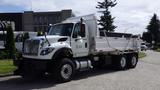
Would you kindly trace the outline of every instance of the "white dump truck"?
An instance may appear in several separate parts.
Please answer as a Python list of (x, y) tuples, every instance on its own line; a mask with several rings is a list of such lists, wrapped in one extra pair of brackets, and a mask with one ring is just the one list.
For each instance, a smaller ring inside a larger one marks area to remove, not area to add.
[(74, 75), (76, 71), (82, 71), (89, 70), (95, 68), (104, 67), (108, 65), (112, 65), (113, 67), (117, 69), (122, 70), (130, 68), (135, 68), (137, 64), (138, 60), (138, 53), (140, 45), (139, 38), (139, 37), (131, 35), (133, 34), (113, 33), (108, 33), (104, 31), (100, 32), (98, 29), (97, 18), (93, 15), (85, 15), (87, 16), (76, 17), (70, 18), (62, 22), (51, 26), (51, 27), (47, 35), (31, 38), (25, 41), (24, 46), (23, 55), (23, 59), (21, 60), (15, 60), (14, 62), (18, 67), (18, 68), (15, 72), (16, 75), (20, 75), (25, 78), (32, 77), (37, 75), (48, 74), (53, 75), (56, 80), (63, 82), (70, 81)]

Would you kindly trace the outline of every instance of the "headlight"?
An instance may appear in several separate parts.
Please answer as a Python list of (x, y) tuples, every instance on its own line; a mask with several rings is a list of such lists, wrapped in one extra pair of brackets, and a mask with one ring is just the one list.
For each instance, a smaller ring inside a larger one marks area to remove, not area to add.
[(42, 50), (40, 54), (41, 55), (46, 55), (50, 53), (55, 49), (53, 48), (46, 48)]

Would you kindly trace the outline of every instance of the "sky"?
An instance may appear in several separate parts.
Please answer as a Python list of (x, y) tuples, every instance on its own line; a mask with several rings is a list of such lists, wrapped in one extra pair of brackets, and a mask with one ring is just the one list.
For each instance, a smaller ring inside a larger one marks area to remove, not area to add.
[[(154, 0), (116, 0), (117, 4), (116, 6), (110, 9), (112, 16), (116, 18), (114, 20), (114, 24), (116, 27), (117, 25), (116, 32), (129, 33), (138, 34), (142, 34), (145, 30), (146, 32), (146, 27), (154, 13), (155, 13), (158, 15), (160, 15), (160, 0), (152, 1)], [(98, 13), (98, 9), (94, 8), (97, 6), (97, 2), (100, 2), (104, 0), (1, 0), (0, 5), (0, 12), (20, 12), (33, 10), (34, 11), (57, 11), (65, 9), (72, 9), (74, 14), (77, 16), (85, 15), (90, 14), (94, 14), (98, 17), (100, 14)]]

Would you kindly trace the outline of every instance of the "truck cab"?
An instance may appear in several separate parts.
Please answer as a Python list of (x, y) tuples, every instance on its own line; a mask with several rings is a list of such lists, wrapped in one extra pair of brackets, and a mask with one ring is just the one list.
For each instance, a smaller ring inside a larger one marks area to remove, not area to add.
[(72, 52), (73, 57), (83, 57), (88, 55), (88, 51), (89, 51), (87, 44), (88, 44), (88, 32), (85, 24), (82, 24), (78, 22), (79, 23), (64, 23), (58, 24), (51, 26), (51, 27), (47, 35), (46, 36), (42, 36), (29, 39), (25, 42), (24, 49), (23, 57), (25, 58), (29, 58), (42, 60), (47, 59), (47, 60), (52, 59), (53, 59), (54, 54), (59, 50), (64, 48), (70, 50), (71, 54)]

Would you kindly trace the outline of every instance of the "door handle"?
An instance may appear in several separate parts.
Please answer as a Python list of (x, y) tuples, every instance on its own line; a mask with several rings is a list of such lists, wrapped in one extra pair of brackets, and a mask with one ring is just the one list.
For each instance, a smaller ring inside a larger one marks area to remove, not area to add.
[(74, 40), (77, 41), (81, 39), (77, 38)]

